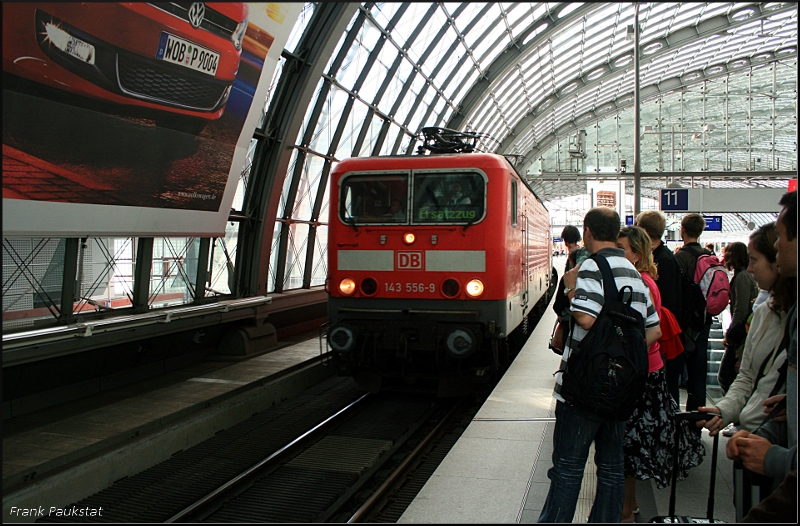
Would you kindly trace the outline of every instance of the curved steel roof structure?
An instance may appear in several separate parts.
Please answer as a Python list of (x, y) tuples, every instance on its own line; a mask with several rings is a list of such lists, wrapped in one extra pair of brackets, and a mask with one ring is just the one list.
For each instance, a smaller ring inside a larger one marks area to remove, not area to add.
[[(613, 172), (621, 158), (632, 159), (633, 127), (630, 118), (634, 101), (633, 26), (635, 3), (430, 3), (371, 2), (360, 4), (307, 4), (286, 49), (255, 152), (251, 176), (261, 190), (244, 198), (243, 217), (268, 217), (265, 230), (251, 231), (243, 224), (239, 246), (248, 251), (271, 244), (269, 276), (252, 267), (249, 282), (270, 282), (279, 292), (303, 275), (303, 287), (324, 281), (327, 184), (331, 163), (350, 156), (414, 154), (422, 126), (437, 126), (488, 134), (482, 149), (515, 156), (517, 166), (544, 200), (586, 192), (586, 179), (631, 177)], [(653, 196), (668, 183), (734, 187), (783, 187), (797, 165), (796, 138), (797, 4), (785, 2), (639, 3), (640, 45), (640, 104), (643, 128), (643, 197)], [(581, 161), (565, 169), (570, 143), (579, 131), (588, 130)], [(271, 240), (268, 218), (276, 216)]]

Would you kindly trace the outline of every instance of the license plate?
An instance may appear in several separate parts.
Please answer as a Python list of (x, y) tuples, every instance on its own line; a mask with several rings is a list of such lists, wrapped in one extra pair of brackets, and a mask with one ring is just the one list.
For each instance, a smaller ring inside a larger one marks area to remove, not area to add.
[(94, 46), (71, 36), (64, 47), (64, 51), (68, 54), (86, 63), (91, 64), (95, 64), (95, 50)]
[(187, 68), (214, 76), (218, 67), (219, 59), (219, 53), (209, 50), (189, 41), (166, 32), (162, 32), (156, 57), (158, 59), (183, 66)]

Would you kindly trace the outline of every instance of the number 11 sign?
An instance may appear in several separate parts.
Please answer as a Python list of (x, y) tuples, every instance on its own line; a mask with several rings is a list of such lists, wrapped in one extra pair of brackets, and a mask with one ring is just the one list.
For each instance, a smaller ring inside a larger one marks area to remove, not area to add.
[(660, 189), (660, 202), (662, 211), (688, 211), (688, 189)]

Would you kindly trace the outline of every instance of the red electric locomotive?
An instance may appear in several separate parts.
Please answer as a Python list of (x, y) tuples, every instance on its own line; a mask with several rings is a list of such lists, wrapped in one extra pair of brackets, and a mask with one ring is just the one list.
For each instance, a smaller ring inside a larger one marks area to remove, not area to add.
[(330, 213), (328, 236), (328, 343), (341, 373), (352, 375), (361, 385), (374, 392), (397, 385), (415, 384), (420, 389), (436, 389), (440, 396), (461, 394), (494, 377), (508, 365), (529, 335), (529, 321), (535, 321), (546, 306), (555, 287), (556, 274), (552, 264), (549, 212), (504, 156), (484, 153), (455, 153), (430, 155), (352, 158), (337, 163), (331, 174)]

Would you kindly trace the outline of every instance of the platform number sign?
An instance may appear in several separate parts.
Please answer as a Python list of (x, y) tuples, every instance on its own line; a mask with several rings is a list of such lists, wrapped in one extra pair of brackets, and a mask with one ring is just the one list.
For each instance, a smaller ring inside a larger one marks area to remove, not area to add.
[(713, 216), (703, 215), (706, 223), (705, 231), (722, 231), (722, 216)]
[(661, 189), (661, 211), (688, 211), (688, 189)]

